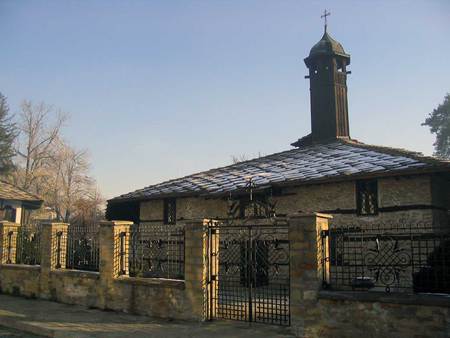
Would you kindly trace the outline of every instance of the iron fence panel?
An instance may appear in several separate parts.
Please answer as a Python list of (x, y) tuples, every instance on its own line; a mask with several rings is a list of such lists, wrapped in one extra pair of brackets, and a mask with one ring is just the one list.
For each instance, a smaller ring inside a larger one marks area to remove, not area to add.
[(241, 225), (223, 226), (215, 224), (209, 227), (209, 270), (213, 273), (210, 277), (209, 306), (211, 319), (219, 318), (290, 326), (290, 275), (288, 227), (280, 225)]
[[(86, 226), (74, 225), (69, 225), (67, 232), (66, 268), (71, 269), (89, 271), (99, 271), (99, 225)], [(56, 234), (60, 236), (59, 243), (64, 243), (64, 238), (60, 238), (64, 234)]]
[(40, 265), (41, 255), (40, 249), (41, 233), (41, 224), (26, 224), (28, 225), (23, 225), (18, 228), (16, 247), (16, 264), (35, 265)]
[[(185, 243), (185, 234), (184, 225), (178, 225), (174, 224), (166, 225), (140, 224), (136, 224), (131, 227), (129, 242), (124, 242), (124, 237), (120, 240), (121, 252), (121, 257), (125, 257), (124, 252), (128, 249), (129, 257), (129, 273), (130, 277), (161, 278), (176, 279), (180, 280), (184, 279)], [(126, 269), (120, 268), (123, 272)]]
[(322, 235), (329, 241), (324, 254), (323, 266), (327, 265), (329, 269), (329, 274), (324, 274), (325, 285), (333, 289), (344, 290), (366, 289), (378, 291), (450, 293), (450, 228), (421, 224), (398, 224), (394, 225), (378, 224), (359, 226), (334, 226)]

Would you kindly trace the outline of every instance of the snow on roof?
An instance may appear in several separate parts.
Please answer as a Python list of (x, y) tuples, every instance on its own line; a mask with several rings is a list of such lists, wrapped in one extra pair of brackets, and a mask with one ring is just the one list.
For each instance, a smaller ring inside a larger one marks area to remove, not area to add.
[(173, 196), (225, 194), (245, 189), (250, 176), (256, 187), (322, 182), (351, 177), (366, 176), (387, 176), (395, 174), (440, 171), (450, 171), (450, 162), (424, 156), (419, 153), (400, 149), (369, 145), (351, 140), (338, 140), (325, 144), (314, 144), (242, 162), (228, 166), (214, 169), (152, 185), (111, 199), (110, 202), (118, 202), (128, 200), (140, 200)]

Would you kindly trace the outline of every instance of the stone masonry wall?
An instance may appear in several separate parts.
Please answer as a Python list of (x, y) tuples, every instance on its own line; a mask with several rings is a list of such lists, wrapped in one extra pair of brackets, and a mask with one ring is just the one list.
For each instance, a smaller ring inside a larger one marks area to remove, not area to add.
[[(417, 176), (382, 178), (378, 179), (379, 208), (390, 208), (389, 212), (380, 210), (379, 214), (375, 216), (356, 216), (356, 202), (355, 181), (350, 181), (283, 188), (283, 196), (274, 197), (277, 214), (286, 215), (297, 213), (308, 214), (314, 212), (325, 212), (332, 215), (334, 225), (347, 225), (352, 224), (407, 221), (415, 223), (419, 222), (431, 224), (432, 222), (447, 224), (447, 211), (428, 208), (434, 206), (445, 208), (445, 204), (442, 200), (445, 193), (433, 194), (432, 189), (437, 191), (439, 184), (432, 184), (430, 176)], [(202, 218), (223, 219), (227, 217), (227, 201), (223, 198), (212, 199), (203, 197), (183, 197), (177, 199), (177, 220), (184, 220)], [(140, 203), (140, 219), (142, 223), (163, 223), (163, 200), (151, 200)], [(413, 207), (406, 210), (394, 210), (398, 207)]]
[[(227, 202), (222, 199), (216, 199), (200, 198), (189, 197), (185, 198), (178, 198), (176, 207), (177, 217), (178, 220), (189, 220), (201, 218), (216, 219), (224, 218), (227, 213)], [(150, 222), (163, 223), (163, 200), (149, 200), (151, 201), (141, 202), (140, 217), (141, 222)]]
[(82, 305), (89, 307), (99, 307), (97, 300), (97, 287), (100, 275), (94, 272), (56, 270), (51, 272), (50, 281), (50, 291), (51, 299), (62, 303)]
[[(315, 308), (310, 311), (316, 316), (315, 320), (303, 331), (303, 337), (314, 338), (351, 338), (355, 337), (376, 338), (380, 337), (389, 338), (446, 338), (450, 336), (450, 308), (441, 306), (414, 305), (406, 304), (356, 301), (352, 300), (341, 300), (319, 299)], [(297, 332), (297, 336), (302, 336), (301, 332)]]
[[(67, 224), (44, 224), (41, 245), (41, 265), (31, 266), (0, 262), (0, 293), (35, 298), (47, 299), (68, 304), (74, 304), (109, 310), (113, 310), (162, 318), (192, 320), (203, 320), (205, 315), (204, 308), (204, 294), (206, 270), (204, 260), (205, 254), (204, 250), (206, 243), (204, 239), (203, 223), (199, 221), (194, 224), (186, 224), (185, 238), (186, 244), (185, 272), (185, 280), (174, 280), (159, 278), (135, 278), (124, 275), (119, 275), (119, 262), (120, 256), (118, 244), (119, 234), (124, 231), (130, 236), (130, 222), (117, 222), (104, 222), (100, 228), (100, 272), (91, 272), (65, 269), (56, 267), (57, 246), (55, 246), (57, 231), (67, 231)], [(0, 232), (9, 231), (9, 224), (0, 223)]]
[[(100, 272), (88, 272), (55, 268), (54, 249), (55, 230), (67, 231), (66, 224), (47, 224), (41, 237), (49, 240), (42, 248), (41, 266), (31, 266), (0, 263), (0, 292), (27, 297), (48, 299), (65, 303), (151, 316), (154, 317), (204, 321), (212, 311), (207, 297), (208, 283), (207, 256), (208, 239), (204, 230), (208, 220), (195, 220), (185, 223), (185, 280), (172, 280), (153, 278), (133, 278), (126, 275), (119, 275), (119, 253), (117, 249), (117, 234), (129, 231), (131, 222), (103, 222), (100, 232)], [(440, 295), (398, 294), (387, 294), (378, 292), (322, 291), (322, 277), (327, 275), (329, 266), (322, 264), (323, 252), (321, 233), (327, 230), (332, 216), (323, 214), (296, 214), (289, 216), (290, 299), (291, 330), (296, 337), (313, 338), (358, 338), (362, 336), (368, 338), (442, 338), (450, 336), (450, 298)], [(0, 232), (5, 230), (4, 224), (0, 223)], [(212, 266), (219, 266), (216, 261)]]
[[(193, 319), (191, 315), (192, 307), (186, 299), (185, 289), (183, 281), (176, 283), (164, 281), (122, 278), (114, 281), (111, 295), (107, 299), (106, 304), (101, 305), (99, 295), (104, 291), (99, 285), (100, 277), (98, 273), (67, 270), (61, 270), (51, 272), (50, 289), (48, 299), (67, 304), (75, 304), (88, 307), (105, 309), (162, 318)], [(45, 298), (39, 286), (40, 268), (21, 265), (0, 266), (0, 292), (2, 293), (33, 298)]]
[(321, 285), (323, 273), (321, 231), (328, 229), (329, 215), (318, 214), (312, 215), (297, 215), (290, 216), (289, 225), (290, 257), (290, 291), (291, 330), (297, 337), (312, 338), (355, 338), (359, 337), (376, 338), (380, 337), (391, 338), (445, 338), (450, 336), (450, 297), (442, 295), (420, 294), (403, 294), (363, 291), (323, 291)]
[(40, 287), (39, 283), (40, 273), (40, 268), (20, 265), (2, 265), (0, 268), (0, 292), (20, 296), (35, 298), (39, 297), (40, 293)]

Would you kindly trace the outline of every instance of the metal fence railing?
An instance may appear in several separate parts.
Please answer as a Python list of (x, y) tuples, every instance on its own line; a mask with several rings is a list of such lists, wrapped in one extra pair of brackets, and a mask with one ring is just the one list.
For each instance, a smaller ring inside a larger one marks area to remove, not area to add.
[(125, 252), (128, 252), (128, 262), (120, 259), (121, 271), (125, 271), (124, 264), (129, 264), (129, 276), (134, 277), (167, 278), (170, 279), (184, 279), (184, 259), (185, 249), (184, 245), (185, 234), (183, 225), (157, 225), (142, 224), (138, 225), (132, 225), (130, 233), (129, 240), (125, 241), (123, 235), (120, 241), (120, 256), (125, 258)]
[[(66, 245), (67, 245), (66, 258), (66, 268), (71, 269), (89, 271), (99, 271), (99, 225), (87, 226), (69, 225), (67, 232)], [(57, 239), (58, 243), (64, 243), (64, 238)], [(57, 249), (58, 255), (62, 255), (61, 250)], [(60, 234), (59, 236), (64, 236)]]
[(438, 227), (424, 224), (392, 225), (377, 224), (371, 225), (332, 227), (322, 233), (323, 260), (322, 258), (324, 284), (331, 289), (340, 290), (349, 290), (362, 289), (380, 291), (450, 293), (450, 227)]
[(40, 265), (41, 253), (40, 249), (41, 235), (41, 225), (37, 224), (26, 224), (28, 225), (23, 225), (18, 228), (16, 243), (16, 264), (35, 265)]

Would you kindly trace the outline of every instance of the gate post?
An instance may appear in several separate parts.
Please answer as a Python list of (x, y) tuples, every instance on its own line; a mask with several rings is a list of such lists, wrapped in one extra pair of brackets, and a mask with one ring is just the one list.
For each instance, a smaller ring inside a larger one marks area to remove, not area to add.
[(208, 295), (208, 227), (210, 221), (206, 219), (187, 221), (185, 227), (185, 290), (192, 318), (198, 320), (206, 320), (209, 316), (209, 308), (207, 303)]
[(103, 309), (114, 308), (113, 302), (115, 293), (113, 280), (122, 274), (128, 275), (128, 245), (126, 244), (130, 237), (130, 229), (133, 223), (130, 221), (115, 221), (104, 221), (100, 222), (99, 241), (100, 249), (99, 256), (100, 260), (99, 264), (100, 284), (97, 290), (97, 303), (99, 307)]
[(0, 264), (12, 264), (16, 263), (16, 255), (18, 230), (20, 226), (19, 224), (7, 221), (0, 221)]
[(44, 299), (51, 299), (56, 297), (56, 293), (51, 286), (51, 279), (50, 275), (52, 270), (66, 267), (67, 230), (68, 228), (68, 223), (63, 223), (47, 221), (42, 223), (41, 237), (40, 242), (41, 266), (40, 281), (39, 279), (40, 287), (40, 297)]
[(315, 214), (305, 215), (296, 214), (289, 217), (290, 266), (290, 283), (291, 325), (294, 332), (298, 337), (307, 337), (308, 323), (318, 320), (318, 313), (316, 308), (318, 292), (321, 288), (323, 276), (322, 257), (322, 244), (321, 235), (323, 230), (328, 230), (328, 223), (332, 216), (324, 214), (314, 213)]

